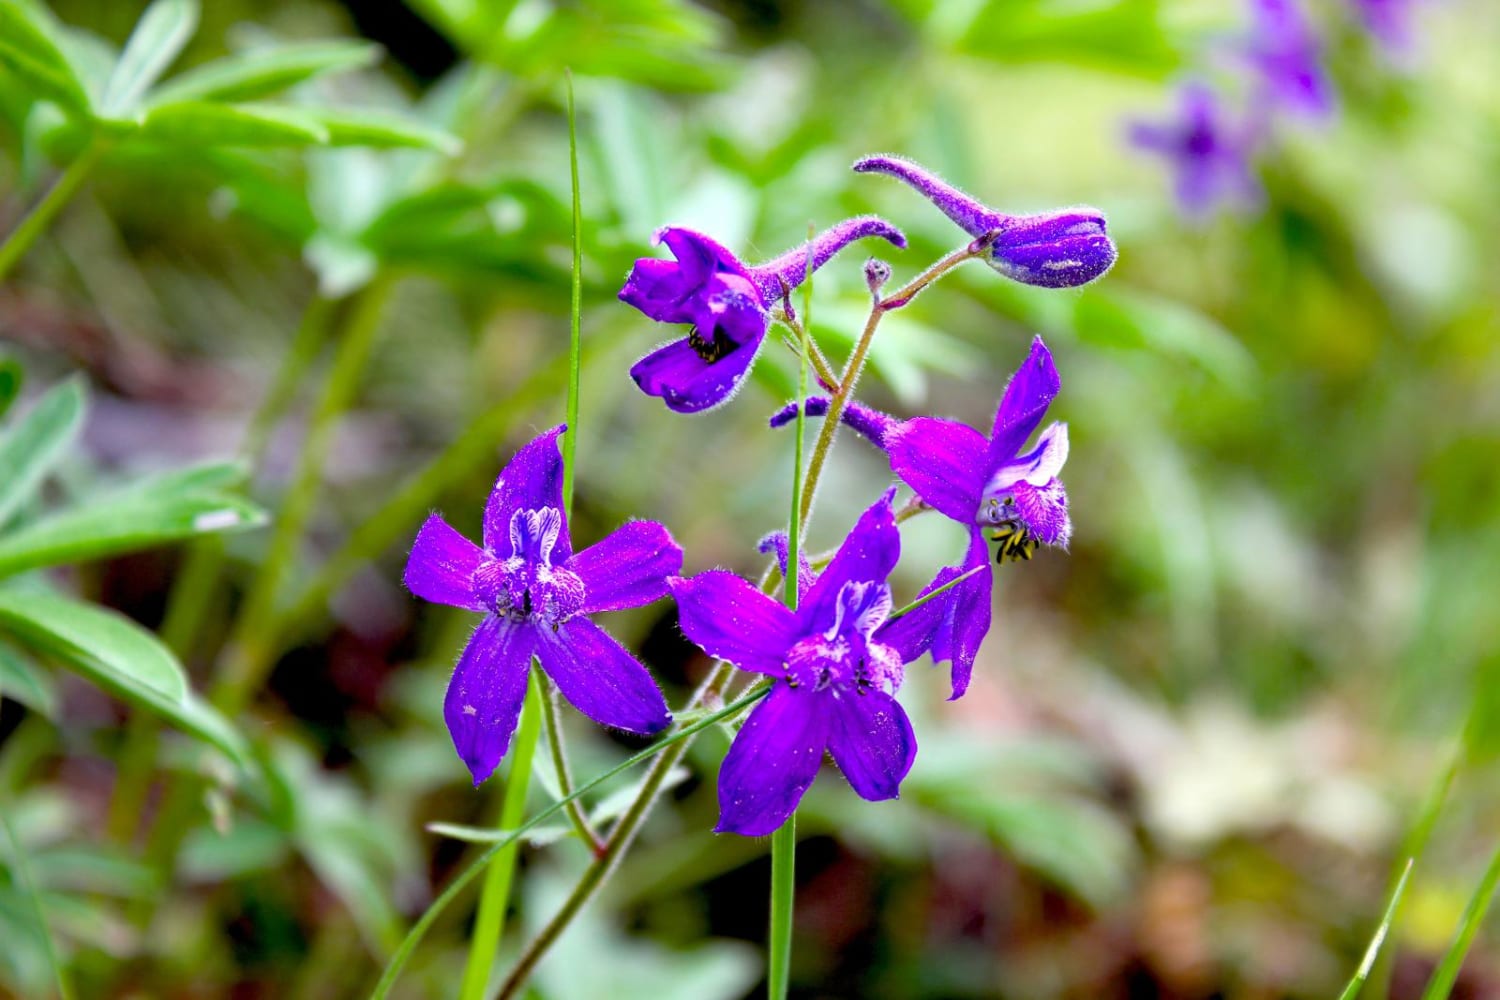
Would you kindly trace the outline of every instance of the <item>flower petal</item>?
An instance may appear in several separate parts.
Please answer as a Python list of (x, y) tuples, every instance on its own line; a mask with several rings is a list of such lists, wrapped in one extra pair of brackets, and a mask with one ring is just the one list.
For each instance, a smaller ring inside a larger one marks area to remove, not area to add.
[(947, 516), (964, 524), (974, 523), (985, 480), (984, 456), (989, 444), (981, 434), (968, 426), (952, 421), (920, 416), (899, 425), (886, 436), (892, 470), (927, 503)]
[[(899, 559), (900, 551), (900, 534), (895, 524), (891, 503), (896, 489), (892, 488), (862, 514), (837, 552), (799, 605), (797, 616), (801, 635), (826, 631), (838, 621), (841, 595), (848, 583), (884, 585)], [(870, 630), (879, 626), (890, 609), (886, 590), (887, 601), (884, 612), (870, 622)]]
[(785, 654), (797, 639), (795, 615), (783, 605), (764, 594), (743, 579), (725, 570), (710, 570), (690, 578), (673, 577), (667, 582), (680, 609), (680, 628), (688, 638), (710, 655), (728, 661), (743, 670), (783, 677)]
[[(874, 640), (895, 650), (904, 665), (917, 659), (932, 647), (938, 629), (942, 624), (947, 614), (955, 586), (924, 602), (900, 617), (889, 621), (875, 632)], [(939, 571), (932, 581), (917, 595), (919, 599), (938, 590), (966, 572), (963, 567), (945, 567)]]
[(757, 353), (759, 344), (740, 346), (712, 362), (703, 361), (686, 338), (664, 344), (635, 363), (629, 372), (642, 391), (649, 395), (661, 398), (670, 409), (683, 413), (699, 412), (723, 403), (737, 391)]
[(684, 279), (681, 266), (678, 262), (652, 258), (639, 258), (635, 263), (618, 295), (620, 300), (635, 307), (648, 317), (659, 322), (688, 322), (690, 317), (683, 304), (693, 289)]
[(652, 521), (632, 521), (625, 524), (593, 545), (576, 554), (566, 566), (581, 578), (586, 589), (582, 612), (612, 611), (644, 605), (665, 596), (668, 590), (665, 579), (680, 572), (684, 554), (663, 525)]
[(991, 625), (993, 577), (988, 570), (989, 549), (981, 531), (973, 529), (965, 558), (959, 569), (961, 573), (980, 567), (985, 567), (946, 592), (947, 596), (936, 599), (945, 602), (943, 619), (933, 636), (931, 653), (934, 662), (951, 661), (952, 700), (962, 697), (968, 687), (977, 653)]
[(1039, 487), (1023, 480), (1015, 485), (1013, 489), (1017, 512), (1032, 534), (1045, 544), (1066, 547), (1071, 536), (1071, 527), (1066, 492), (1060, 480), (1054, 479)]
[(585, 617), (574, 617), (555, 629), (539, 629), (536, 654), (543, 668), (574, 707), (599, 724), (641, 734), (655, 734), (670, 725), (671, 715), (661, 693), (649, 671), (609, 634)]
[(458, 754), (469, 769), (476, 787), (489, 777), (507, 751), (524, 699), (534, 641), (534, 630), (491, 615), (480, 623), (459, 659), (447, 689), (444, 705), (445, 720)]
[(561, 517), (561, 527), (549, 556), (553, 564), (565, 563), (572, 553), (566, 516), (563, 512), (562, 493), (563, 465), (557, 439), (566, 429), (566, 425), (560, 425), (541, 434), (517, 452), (498, 477), (487, 503), (484, 518), (484, 544), (486, 549), (503, 560), (511, 555), (511, 524), (515, 513), (525, 510), (556, 509)]
[(721, 766), (718, 782), (720, 818), (714, 832), (732, 832), (747, 836), (767, 836), (783, 824), (817, 776), (828, 740), (830, 704), (825, 694), (793, 689), (784, 683), (777, 683), (763, 702), (756, 706), (735, 738)]
[(1052, 356), (1040, 337), (1035, 337), (1028, 356), (1010, 380), (996, 415), (987, 452), (987, 465), (990, 470), (1015, 458), (1039, 425), (1060, 387), (1060, 380)]
[(433, 513), (427, 519), (414, 542), (403, 576), (404, 583), (411, 592), (424, 600), (475, 611), (485, 610), (485, 604), (476, 596), (472, 581), (475, 572), (485, 558), (483, 551), (446, 523), (440, 515)]
[(719, 272), (731, 272), (749, 278), (746, 266), (730, 251), (703, 233), (683, 227), (668, 226), (656, 231), (655, 241), (668, 247), (680, 264), (685, 284), (694, 287), (701, 285), (713, 274)]
[(917, 742), (907, 715), (892, 696), (880, 690), (871, 690), (861, 695), (843, 690), (833, 700), (827, 747), (841, 771), (857, 793), (866, 800), (877, 801), (898, 797), (900, 783), (911, 769), (917, 750)]
[(998, 466), (985, 486), (984, 498), (997, 497), (1012, 490), (1015, 484), (1023, 481), (1035, 487), (1043, 486), (1055, 479), (1066, 463), (1070, 448), (1067, 424), (1055, 421), (1043, 432), (1034, 448), (1026, 454)]

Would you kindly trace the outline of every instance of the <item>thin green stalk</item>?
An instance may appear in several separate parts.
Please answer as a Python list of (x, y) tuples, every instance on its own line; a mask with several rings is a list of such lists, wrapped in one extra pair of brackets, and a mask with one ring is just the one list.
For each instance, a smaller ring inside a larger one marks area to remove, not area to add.
[(1421, 1000), (1445, 1000), (1450, 995), (1470, 948), (1500, 883), (1500, 849), (1496, 849), (1463, 914), (1450, 947), (1440, 962), (1422, 995)]
[(4, 280), (14, 266), (48, 227), (63, 207), (71, 200), (106, 150), (106, 144), (96, 138), (62, 173), (43, 197), (26, 215), (0, 246), (0, 281)]
[(29, 862), (7, 816), (0, 810), (0, 826), (3, 826), (10, 844), (13, 861), (13, 868), (20, 889), (30, 900), (48, 963), (53, 973), (58, 994), (64, 1000), (71, 1000), (74, 996), (69, 979), (55, 949), (39, 887), (35, 883)]
[(394, 282), (387, 276), (378, 276), (346, 302), (347, 315), (331, 369), (306, 434), (293, 478), (286, 492), (266, 554), (229, 636), (221, 673), (210, 695), (212, 703), (231, 717), (243, 710), (260, 686), (275, 657), (271, 637), (278, 595), (293, 562), (316, 500), (324, 465), (340, 417), (352, 402), (379, 332), (381, 314)]
[[(519, 993), (542, 958), (565, 929), (605, 882), (624, 856), (657, 799), (662, 785), (667, 776), (686, 754), (690, 741), (681, 740), (657, 756), (646, 776), (639, 793), (612, 830), (604, 850), (586, 870), (558, 911), (532, 941), (528, 943), (501, 989), (497, 1000), (510, 1000)], [(692, 704), (697, 705), (710, 692), (719, 693), (733, 673), (727, 664), (720, 664), (706, 682)], [(762, 688), (732, 703), (736, 705), (747, 705), (761, 696), (769, 688)], [(707, 718), (722, 718), (728, 716), (722, 711)], [(701, 722), (685, 729), (696, 732)], [(584, 785), (575, 795), (588, 789)]]
[[(767, 989), (769, 1000), (784, 1000), (788, 988), (794, 917), (796, 833), (795, 809), (771, 837), (771, 885), (768, 939)], [(800, 344), (793, 477), (790, 501), (787, 568), (785, 572), (784, 601), (795, 612), (798, 599), (799, 558), (804, 519), (811, 510), (804, 495), (802, 474), (811, 318), (811, 258), (803, 285), (803, 309), (799, 331)]]
[(572, 202), (572, 268), (570, 298), (569, 375), (566, 414), (568, 430), (563, 439), (562, 450), (564, 465), (563, 496), (565, 509), (571, 516), (575, 474), (575, 459), (578, 436), (581, 341), (582, 277), (581, 203), (576, 125), (576, 112), (572, 74), (569, 69), (566, 73), (567, 106)]
[(1391, 895), (1382, 919), (1375, 931), (1359, 966), (1340, 995), (1338, 1000), (1356, 1000), (1367, 979), (1389, 933), (1405, 891), (1412, 869), (1413, 859), (1407, 858), (1400, 876)]
[[(388, 962), (370, 995), (370, 1000), (385, 1000), (415, 949), (431, 926), (455, 897), (475, 879), (505, 846), (517, 842), (528, 832), (561, 812), (569, 802), (575, 801), (616, 776), (705, 730), (742, 712), (766, 694), (769, 689), (767, 685), (758, 688), (717, 711), (701, 717), (640, 751), (579, 786), (572, 794), (545, 808), (498, 840), (461, 872), (431, 904), (409, 931)], [(729, 675), (726, 667), (722, 675)]]
[[(494, 956), (503, 933), (506, 910), (520, 842), (514, 840), (496, 855), (486, 872), (460, 993), (461, 1000), (481, 1000), (485, 997)], [(547, 700), (539, 670), (533, 669), (515, 740), (516, 744), (501, 806), (497, 818), (497, 827), (512, 830), (522, 822), (534, 755), (541, 721), (540, 703)]]
[[(549, 686), (545, 696), (542, 700), (544, 711), (544, 723), (560, 793), (565, 796), (573, 792), (573, 782), (570, 764), (561, 730), (562, 719), (556, 691)], [(597, 858), (603, 853), (606, 844), (591, 825), (581, 804), (575, 801), (569, 803), (566, 812), (570, 822), (579, 837)]]

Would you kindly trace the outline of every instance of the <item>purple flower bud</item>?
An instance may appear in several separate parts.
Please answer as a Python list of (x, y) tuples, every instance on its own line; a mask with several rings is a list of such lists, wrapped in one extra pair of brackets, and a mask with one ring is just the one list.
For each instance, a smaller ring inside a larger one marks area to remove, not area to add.
[(867, 260), (864, 267), (865, 280), (873, 297), (878, 298), (883, 287), (889, 280), (892, 274), (891, 266), (884, 261), (872, 257)]
[[(884, 449), (887, 436), (900, 422), (889, 415), (851, 399), (846, 405), (841, 417), (841, 422), (866, 438), (877, 447)], [(768, 423), (771, 428), (780, 428), (795, 421), (798, 407), (796, 401), (789, 403), (770, 417)], [(804, 402), (804, 412), (807, 417), (824, 417), (828, 410), (831, 401), (825, 396), (810, 396)]]
[(915, 163), (898, 157), (874, 156), (856, 161), (853, 170), (888, 174), (908, 183), (975, 239), (988, 242), (984, 258), (997, 272), (1020, 283), (1049, 288), (1075, 287), (1093, 281), (1110, 269), (1118, 253), (1108, 235), (1104, 216), (1093, 208), (1081, 207), (1025, 216), (1011, 216), (991, 209)]

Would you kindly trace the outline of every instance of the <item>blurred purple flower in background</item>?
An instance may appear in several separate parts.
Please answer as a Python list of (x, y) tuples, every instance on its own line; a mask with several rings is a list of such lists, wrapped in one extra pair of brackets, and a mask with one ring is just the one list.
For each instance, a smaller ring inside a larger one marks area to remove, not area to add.
[(999, 273), (1021, 283), (1051, 288), (1073, 287), (1093, 281), (1104, 274), (1116, 260), (1117, 250), (1108, 236), (1104, 216), (1092, 207), (1078, 207), (1031, 215), (1013, 216), (992, 210), (914, 162), (895, 156), (869, 156), (854, 163), (854, 171), (881, 173), (901, 179), (922, 194), (974, 239), (991, 239), (985, 259)]
[(1203, 217), (1222, 201), (1246, 203), (1259, 197), (1259, 187), (1251, 172), (1250, 163), (1260, 130), (1248, 124), (1233, 123), (1216, 94), (1204, 84), (1193, 82), (1181, 87), (1178, 118), (1165, 122), (1132, 122), (1128, 138), (1136, 147), (1164, 157), (1174, 175), (1174, 192), (1181, 209), (1190, 216)]
[[(720, 821), (715, 830), (753, 836), (769, 834), (782, 825), (816, 777), (826, 750), (858, 794), (871, 801), (896, 798), (918, 748), (907, 716), (893, 696), (903, 680), (904, 665), (922, 655), (930, 643), (938, 615), (934, 600), (893, 621), (891, 591), (886, 581), (899, 559), (900, 539), (891, 508), (892, 489), (862, 515), (825, 570), (807, 586), (795, 612), (736, 575), (720, 569), (669, 581), (685, 635), (711, 655), (775, 680), (768, 696), (752, 711), (723, 762), (719, 778)], [(774, 537), (762, 544), (777, 549)]]
[(492, 773), (508, 748), (523, 703), (533, 655), (564, 696), (580, 711), (600, 724), (642, 734), (658, 733), (672, 721), (667, 705), (646, 668), (585, 615), (640, 606), (666, 595), (668, 577), (680, 571), (683, 553), (662, 525), (648, 521), (631, 521), (584, 551), (573, 553), (561, 493), (563, 466), (556, 439), (566, 427), (558, 426), (536, 438), (517, 453), (498, 478), (483, 515), (483, 549), (470, 542), (434, 513), (418, 533), (404, 574), (405, 585), (421, 599), (486, 614), (460, 656), (445, 698), (445, 719), (456, 748), (478, 785)]
[(1418, 0), (1349, 0), (1369, 32), (1382, 42), (1388, 49), (1399, 51), (1407, 49), (1412, 43), (1412, 21)]
[(876, 216), (847, 219), (805, 244), (761, 265), (747, 266), (707, 235), (682, 227), (666, 227), (657, 232), (655, 241), (666, 245), (676, 259), (638, 258), (618, 297), (658, 322), (692, 324), (687, 337), (659, 347), (635, 363), (630, 373), (644, 393), (661, 398), (671, 410), (687, 413), (701, 411), (723, 403), (736, 391), (753, 362), (769, 325), (768, 307), (803, 282), (809, 270), (817, 270), (849, 243), (876, 235), (903, 249), (907, 244), (900, 230)]
[(1334, 108), (1333, 89), (1321, 61), (1321, 42), (1297, 0), (1251, 0), (1251, 29), (1243, 42), (1242, 53), (1260, 77), (1263, 100), (1279, 105), (1288, 111), (1311, 118), (1327, 117)]

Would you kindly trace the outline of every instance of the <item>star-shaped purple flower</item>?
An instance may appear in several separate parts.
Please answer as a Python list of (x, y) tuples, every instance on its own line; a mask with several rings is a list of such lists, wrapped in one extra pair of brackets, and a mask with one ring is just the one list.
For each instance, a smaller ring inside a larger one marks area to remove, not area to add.
[(1291, 112), (1315, 119), (1326, 117), (1334, 108), (1334, 94), (1321, 60), (1321, 42), (1297, 0), (1251, 0), (1251, 30), (1243, 42), (1241, 54), (1260, 76), (1263, 89), (1268, 98)]
[(915, 188), (974, 239), (990, 238), (991, 242), (984, 259), (999, 273), (1021, 283), (1051, 288), (1073, 287), (1094, 281), (1113, 266), (1118, 252), (1107, 234), (1105, 218), (1098, 210), (1083, 206), (1024, 216), (1007, 215), (987, 207), (914, 162), (895, 156), (870, 156), (855, 162), (854, 171), (882, 173), (895, 177)]
[(858, 795), (873, 801), (895, 798), (918, 750), (910, 722), (894, 695), (902, 680), (905, 664), (919, 657), (929, 645), (935, 624), (931, 603), (891, 622), (892, 599), (887, 580), (899, 557), (900, 539), (891, 508), (892, 489), (863, 514), (826, 569), (807, 587), (794, 612), (734, 574), (719, 569), (668, 582), (680, 608), (682, 631), (706, 652), (746, 670), (776, 678), (769, 695), (753, 709), (722, 764), (719, 779), (720, 820), (715, 831), (757, 836), (773, 833), (791, 815), (829, 752)]
[(618, 297), (658, 322), (691, 324), (688, 336), (653, 350), (631, 367), (631, 375), (645, 394), (661, 397), (670, 410), (686, 413), (698, 412), (723, 403), (738, 389), (755, 358), (769, 326), (769, 307), (803, 282), (809, 270), (817, 270), (852, 241), (876, 235), (904, 249), (905, 235), (889, 223), (872, 215), (845, 220), (805, 244), (762, 265), (748, 266), (707, 235), (676, 226), (660, 229), (654, 240), (667, 246), (676, 259), (638, 258)]
[(662, 525), (648, 521), (631, 521), (582, 552), (573, 552), (562, 500), (563, 465), (557, 442), (564, 425), (543, 433), (519, 451), (501, 473), (485, 507), (482, 548), (471, 543), (434, 513), (420, 529), (403, 576), (412, 593), (429, 601), (486, 613), (457, 662), (445, 699), (445, 719), (457, 751), (470, 770), (476, 786), (488, 778), (506, 752), (521, 709), (533, 655), (569, 702), (599, 724), (641, 734), (657, 733), (672, 722), (668, 707), (647, 669), (586, 615), (640, 606), (666, 596), (668, 577), (680, 571), (683, 553)]
[(1137, 122), (1130, 125), (1129, 138), (1135, 147), (1164, 157), (1173, 172), (1176, 199), (1185, 214), (1201, 218), (1222, 201), (1249, 203), (1259, 197), (1259, 189), (1249, 166), (1260, 129), (1233, 123), (1213, 91), (1203, 84), (1194, 82), (1181, 88), (1177, 120), (1163, 123)]

